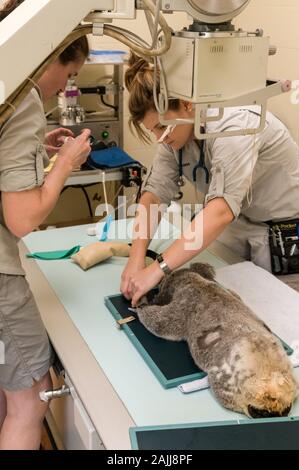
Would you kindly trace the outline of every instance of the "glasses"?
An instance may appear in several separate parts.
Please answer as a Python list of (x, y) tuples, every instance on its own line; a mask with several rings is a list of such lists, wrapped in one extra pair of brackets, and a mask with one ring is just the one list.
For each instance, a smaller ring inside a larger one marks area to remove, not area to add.
[(163, 143), (163, 142), (170, 133), (175, 129), (176, 125), (168, 125), (167, 127), (165, 126), (162, 127), (166, 129), (165, 130), (161, 137), (158, 139), (158, 143)]

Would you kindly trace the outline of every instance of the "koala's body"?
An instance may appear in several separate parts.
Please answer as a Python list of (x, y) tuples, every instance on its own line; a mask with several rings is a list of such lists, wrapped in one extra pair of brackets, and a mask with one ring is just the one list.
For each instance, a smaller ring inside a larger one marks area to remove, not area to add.
[(237, 294), (220, 286), (215, 280), (215, 274), (213, 268), (207, 264), (195, 263), (188, 269), (181, 269), (165, 277), (161, 284), (159, 293), (150, 305), (144, 297), (137, 310), (139, 319), (149, 331), (160, 337), (176, 341), (186, 340), (196, 365), (208, 374), (210, 386), (217, 398), (224, 407), (254, 417), (287, 416), (298, 393), (298, 384), (294, 375), (293, 368), (281, 343), (265, 324), (248, 308)]

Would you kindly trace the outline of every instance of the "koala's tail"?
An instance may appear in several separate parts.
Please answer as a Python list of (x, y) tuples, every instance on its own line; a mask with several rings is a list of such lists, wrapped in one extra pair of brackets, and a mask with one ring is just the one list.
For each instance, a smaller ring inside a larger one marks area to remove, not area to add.
[(192, 265), (191, 263), (190, 269), (191, 271), (196, 273), (200, 275), (204, 278), (210, 280), (215, 280), (215, 276), (216, 274), (214, 268), (210, 265), (206, 263), (193, 263)]

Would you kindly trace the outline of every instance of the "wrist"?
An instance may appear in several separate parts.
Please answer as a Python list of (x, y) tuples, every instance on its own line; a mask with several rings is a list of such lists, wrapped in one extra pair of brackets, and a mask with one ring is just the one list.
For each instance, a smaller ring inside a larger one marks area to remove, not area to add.
[(142, 241), (138, 240), (134, 240), (132, 243), (130, 254), (131, 257), (136, 259), (139, 260), (145, 260), (147, 249), (147, 243), (146, 246), (143, 242), (143, 239)]
[(157, 261), (158, 265), (160, 269), (164, 275), (172, 273), (171, 272), (171, 270), (165, 260), (162, 254), (159, 254), (156, 261)]
[(153, 271), (151, 271), (154, 277), (156, 285), (158, 285), (166, 275), (161, 269), (159, 264), (156, 259), (156, 261), (150, 265), (147, 269), (151, 269)]
[(57, 158), (54, 166), (56, 167), (67, 177), (71, 174), (73, 170), (73, 166), (67, 157), (67, 155), (64, 155), (60, 153), (58, 153), (57, 156)]

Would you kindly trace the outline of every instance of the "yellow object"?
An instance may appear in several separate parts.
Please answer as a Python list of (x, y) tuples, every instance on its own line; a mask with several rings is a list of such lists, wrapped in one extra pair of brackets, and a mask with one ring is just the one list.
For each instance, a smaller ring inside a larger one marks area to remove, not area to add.
[(55, 154), (50, 160), (50, 164), (46, 167), (44, 171), (47, 175), (52, 169), (58, 157), (58, 154)]
[(113, 242), (96, 242), (80, 250), (76, 255), (72, 256), (72, 260), (80, 266), (84, 271), (99, 263), (113, 256), (129, 257), (130, 253), (130, 249), (129, 245), (125, 243)]
[(132, 322), (133, 321), (137, 320), (136, 319), (134, 316), (130, 316), (125, 318), (124, 318), (117, 321), (117, 327), (120, 329), (125, 325)]

